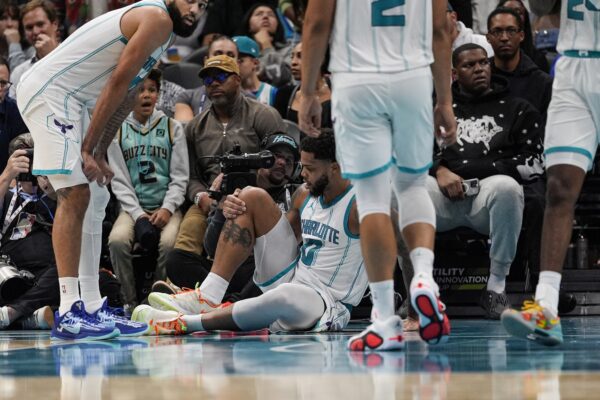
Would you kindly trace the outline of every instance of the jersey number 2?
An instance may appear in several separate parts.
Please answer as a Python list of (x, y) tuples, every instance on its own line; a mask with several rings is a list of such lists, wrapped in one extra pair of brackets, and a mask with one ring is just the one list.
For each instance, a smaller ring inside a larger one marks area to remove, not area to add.
[(371, 25), (374, 27), (405, 26), (405, 15), (383, 15), (384, 11), (400, 6), (405, 5), (405, 0), (376, 0), (371, 3)]
[(595, 12), (600, 12), (600, 0), (568, 0), (567, 11), (567, 17), (572, 20), (583, 21), (584, 19), (584, 12), (575, 10), (575, 7), (579, 6), (585, 3), (585, 8), (590, 11)]

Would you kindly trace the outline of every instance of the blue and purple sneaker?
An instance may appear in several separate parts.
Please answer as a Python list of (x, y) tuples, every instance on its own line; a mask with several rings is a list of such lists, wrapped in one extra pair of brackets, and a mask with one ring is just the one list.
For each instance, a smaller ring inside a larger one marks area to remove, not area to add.
[(56, 340), (97, 340), (110, 339), (119, 335), (119, 329), (102, 324), (86, 312), (83, 302), (80, 300), (73, 303), (70, 310), (63, 315), (59, 315), (58, 310), (55, 315), (55, 322), (51, 332), (51, 339)]
[(108, 306), (107, 300), (105, 297), (102, 306), (94, 313), (90, 314), (90, 316), (106, 326), (117, 328), (120, 332), (120, 336), (125, 337), (131, 337), (144, 335), (148, 330), (148, 325), (144, 323), (132, 321), (129, 318), (125, 317), (123, 312), (119, 312), (119, 309)]

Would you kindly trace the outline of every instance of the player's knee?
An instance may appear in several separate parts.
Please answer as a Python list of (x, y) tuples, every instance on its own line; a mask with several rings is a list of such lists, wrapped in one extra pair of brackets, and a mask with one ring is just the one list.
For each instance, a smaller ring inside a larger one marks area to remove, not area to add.
[(573, 206), (577, 200), (579, 195), (578, 190), (567, 176), (556, 174), (549, 174), (547, 182), (547, 194), (546, 199), (548, 207)]
[(72, 213), (83, 217), (87, 209), (90, 199), (91, 194), (90, 193), (89, 185), (85, 184), (58, 189), (56, 192), (58, 200), (58, 207), (64, 207)]
[(391, 191), (389, 181), (389, 173), (387, 172), (371, 177), (352, 181), (355, 189), (359, 219), (361, 221), (367, 216), (373, 214), (381, 214), (390, 215)]
[(273, 203), (272, 197), (262, 188), (248, 186), (241, 191), (238, 196), (239, 199), (243, 200), (246, 205), (247, 209), (253, 210), (258, 209), (263, 209), (269, 205), (267, 204)]

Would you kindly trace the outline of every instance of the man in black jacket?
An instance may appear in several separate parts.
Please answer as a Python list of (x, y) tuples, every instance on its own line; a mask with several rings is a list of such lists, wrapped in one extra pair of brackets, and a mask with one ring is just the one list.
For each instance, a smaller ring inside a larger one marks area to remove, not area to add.
[[(492, 12), (488, 19), (488, 40), (496, 52), (492, 59), (492, 74), (503, 77), (508, 80), (510, 96), (523, 98), (535, 106), (542, 115), (544, 126), (552, 89), (552, 77), (543, 71), (520, 49), (520, 45), (524, 38), (522, 20), (517, 12), (509, 8), (500, 7)], [(527, 260), (532, 276), (534, 286), (537, 281), (540, 265), (540, 255), (541, 237), (545, 200), (546, 183), (545, 179), (541, 179), (534, 183), (524, 187), (525, 208), (523, 215), (523, 234), (519, 241), (519, 254), (523, 254)]]
[(521, 19), (515, 10), (509, 8), (501, 7), (493, 11), (488, 18), (488, 29), (487, 38), (495, 52), (492, 61), (492, 73), (508, 79), (510, 94), (515, 97), (520, 97), (530, 102), (545, 117), (551, 96), (552, 80), (549, 74), (543, 71), (520, 49), (520, 45), (524, 38), (524, 34)]
[(466, 226), (491, 237), (490, 257), (491, 265), (487, 288), (482, 295), (481, 304), (488, 318), (498, 319), (502, 311), (510, 306), (505, 291), (505, 280), (515, 255), (523, 214), (523, 192), (521, 184), (533, 181), (543, 173), (541, 131), (541, 117), (538, 111), (525, 100), (508, 96), (508, 83), (502, 78), (491, 78), (490, 62), (484, 49), (476, 44), (466, 44), (453, 51), (453, 87), (454, 109), (457, 120), (457, 143), (437, 153), (428, 182), (428, 190), (435, 206), (437, 218), (437, 231), (445, 231), (461, 226)]

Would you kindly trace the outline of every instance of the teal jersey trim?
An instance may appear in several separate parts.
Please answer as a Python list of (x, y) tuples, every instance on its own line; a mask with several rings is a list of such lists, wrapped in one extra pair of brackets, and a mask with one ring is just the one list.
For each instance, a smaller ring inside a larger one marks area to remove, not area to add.
[(401, 172), (411, 174), (421, 174), (428, 171), (431, 167), (433, 165), (432, 161), (425, 166), (424, 167), (415, 169), (407, 167), (397, 166), (398, 170)]
[(344, 230), (347, 236), (352, 239), (358, 239), (361, 237), (358, 235), (356, 235), (351, 232), (349, 228), (349, 219), (353, 204), (354, 204), (356, 200), (356, 196), (354, 195), (348, 205), (345, 212), (344, 217)]
[(345, 179), (362, 179), (371, 177), (379, 174), (384, 172), (388, 169), (389, 169), (392, 164), (392, 163), (391, 159), (389, 162), (382, 166), (367, 172), (361, 173), (342, 173), (342, 177)]
[(549, 148), (544, 151), (544, 154), (549, 154), (561, 152), (568, 152), (577, 153), (585, 156), (591, 160), (593, 160), (593, 155), (588, 151), (584, 149), (576, 147), (568, 146), (556, 146), (558, 147), (553, 147)]
[(72, 171), (71, 170), (63, 169), (57, 169), (43, 170), (35, 169), (31, 171), (33, 175), (58, 175), (56, 174), (65, 175), (71, 175)]
[(301, 216), (305, 208), (309, 201), (312, 196), (309, 193), (303, 202), (299, 210), (299, 212), (300, 216)]
[(47, 87), (62, 75), (71, 69), (87, 60), (108, 47), (119, 41), (122, 35), (106, 43), (102, 46), (68, 66), (64, 68), (48, 80), (35, 94), (31, 98), (27, 104), (21, 114), (25, 114), (33, 101), (42, 93), (47, 89)]
[(600, 58), (600, 51), (575, 50), (568, 50), (563, 53), (564, 56), (578, 58)]
[(255, 281), (255, 284), (259, 287), (267, 287), (271, 285), (283, 277), (290, 271), (296, 267), (300, 258), (300, 254), (298, 254), (293, 262), (283, 270), (277, 274), (272, 278), (262, 283), (259, 283)]
[(342, 302), (347, 299), (350, 295), (351, 294), (356, 283), (364, 267), (364, 259), (359, 266), (356, 273), (351, 285), (347, 293), (340, 301), (341, 303), (345, 305), (347, 304)]
[(329, 204), (325, 203), (323, 196), (319, 196), (319, 201), (323, 209), (326, 209), (331, 207), (338, 203), (353, 187), (352, 185), (349, 185), (344, 191), (333, 199)]
[(113, 66), (95, 78), (90, 81), (89, 81), (81, 86), (75, 90), (68, 93), (65, 97), (64, 104), (63, 108), (64, 106), (65, 118), (70, 119), (68, 108), (68, 102), (71, 97), (74, 96), (82, 90), (88, 86), (94, 83), (100, 79), (113, 72), (116, 68), (116, 66)]
[(335, 270), (330, 279), (330, 280), (326, 286), (331, 287), (337, 276), (341, 268), (344, 264), (348, 255), (351, 246), (352, 240), (353, 239), (349, 239), (344, 249), (344, 252)]
[(346, 11), (346, 47), (347, 53), (348, 67), (348, 71), (352, 72), (352, 53), (350, 43), (350, 25), (351, 27), (350, 20), (350, 11), (349, 13), (350, 5), (350, 1), (352, 0), (347, 0)]

